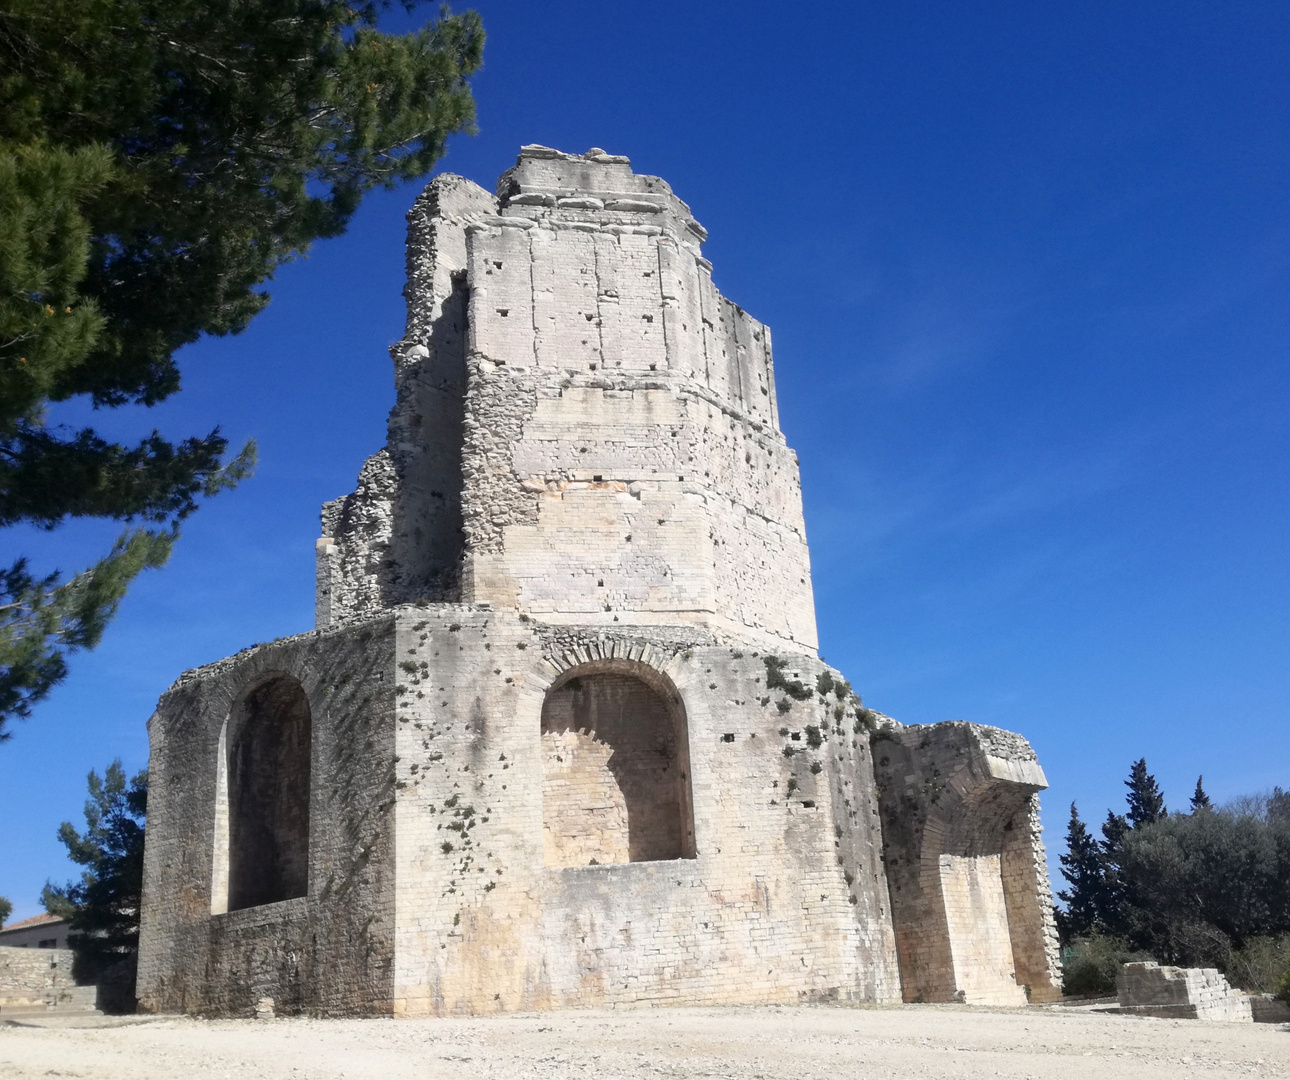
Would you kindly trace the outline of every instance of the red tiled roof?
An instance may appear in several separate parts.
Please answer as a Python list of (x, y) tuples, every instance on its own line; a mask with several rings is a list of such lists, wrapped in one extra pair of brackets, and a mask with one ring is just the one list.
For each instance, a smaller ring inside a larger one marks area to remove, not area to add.
[(67, 922), (61, 917), (50, 914), (41, 914), (21, 921), (0, 927), (0, 934), (15, 930), (32, 928), (40, 926)]

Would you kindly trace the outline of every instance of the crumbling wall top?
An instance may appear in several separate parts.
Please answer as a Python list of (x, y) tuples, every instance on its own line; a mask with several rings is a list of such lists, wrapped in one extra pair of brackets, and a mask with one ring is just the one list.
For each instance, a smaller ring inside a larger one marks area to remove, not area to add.
[(689, 206), (675, 195), (667, 182), (656, 176), (634, 174), (627, 157), (609, 154), (596, 147), (583, 154), (570, 154), (541, 145), (531, 144), (522, 147), (516, 165), (499, 178), (497, 192), (502, 211), (512, 208), (553, 208), (557, 210), (604, 212), (637, 215), (671, 215), (689, 234), (692, 241), (700, 245), (707, 237), (707, 230), (695, 220)]

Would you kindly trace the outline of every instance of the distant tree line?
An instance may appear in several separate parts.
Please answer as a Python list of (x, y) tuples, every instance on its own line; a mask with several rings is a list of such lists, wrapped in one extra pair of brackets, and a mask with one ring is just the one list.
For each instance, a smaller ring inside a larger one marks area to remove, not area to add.
[(1142, 758), (1131, 766), (1125, 814), (1109, 811), (1097, 838), (1090, 832), (1072, 803), (1064, 853), (1059, 860), (1069, 887), (1057, 895), (1065, 906), (1055, 913), (1064, 951), (1067, 993), (1112, 993), (1118, 964), (1131, 957), (1152, 958), (1170, 965), (1216, 967), (1245, 990), (1290, 990), (1290, 793), (1277, 786), (1270, 795), (1245, 797), (1215, 808), (1199, 777), (1186, 811), (1169, 812), (1158, 784)]

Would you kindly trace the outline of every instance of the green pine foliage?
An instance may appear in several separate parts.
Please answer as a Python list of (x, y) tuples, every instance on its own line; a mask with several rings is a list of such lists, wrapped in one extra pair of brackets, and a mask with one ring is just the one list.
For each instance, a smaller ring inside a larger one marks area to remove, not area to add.
[(1210, 799), (1203, 787), (1203, 776), (1198, 776), (1196, 786), (1193, 794), (1190, 798), (1190, 806), (1193, 813), (1211, 810), (1212, 804)]
[(0, 742), (9, 737), (2, 724), (5, 716), (26, 717), (34, 704), (66, 675), (68, 653), (97, 644), (132, 580), (143, 570), (165, 564), (175, 534), (139, 529), (122, 535), (108, 554), (98, 563), (60, 586), (57, 573), (37, 580), (29, 571), (26, 559), (20, 559), (0, 575)]
[(11, 901), (4, 897), (0, 897), (0, 927), (2, 927), (12, 913), (13, 907)]
[(1127, 819), (1131, 829), (1161, 821), (1167, 814), (1163, 796), (1153, 775), (1148, 773), (1144, 757), (1133, 764), (1129, 778), (1125, 783), (1129, 790)]
[(263, 286), (279, 266), (304, 254), (315, 240), (341, 234), (366, 192), (426, 175), (442, 155), (449, 135), (473, 130), (474, 106), (467, 80), (481, 66), (484, 35), (478, 15), (446, 12), (413, 34), (389, 35), (376, 28), (386, 0), (11, 0), (0, 11), (0, 526), (27, 523), (51, 529), (70, 518), (91, 517), (140, 522), (146, 531), (127, 532), (108, 557), (70, 580), (30, 574), (26, 559), (11, 567), (0, 600), (0, 740), (8, 718), (25, 716), (65, 673), (68, 653), (92, 646), (135, 573), (164, 562), (180, 524), (206, 498), (248, 476), (254, 464), (254, 444), (231, 456), (219, 430), (173, 442), (154, 430), (130, 446), (49, 422), (49, 406), (81, 396), (97, 407), (157, 404), (181, 387), (175, 351), (205, 335), (239, 333), (269, 300)]
[(1062, 940), (1067, 941), (1083, 937), (1102, 929), (1105, 904), (1105, 865), (1101, 848), (1080, 817), (1074, 801), (1071, 805), (1067, 836), (1067, 852), (1058, 857), (1062, 872), (1070, 884), (1070, 889), (1058, 893), (1058, 897), (1067, 907), (1057, 910), (1057, 919)]
[(147, 774), (144, 770), (128, 780), (118, 758), (110, 764), (101, 778), (94, 770), (88, 774), (89, 797), (84, 806), (85, 830), (81, 833), (69, 822), (62, 822), (58, 834), (72, 861), (84, 868), (80, 880), (60, 887), (47, 882), (41, 899), (48, 912), (69, 918), (75, 957), (74, 971), (77, 978), (90, 980), (113, 965), (132, 959), (137, 951), (143, 868), (144, 831), (147, 803)]

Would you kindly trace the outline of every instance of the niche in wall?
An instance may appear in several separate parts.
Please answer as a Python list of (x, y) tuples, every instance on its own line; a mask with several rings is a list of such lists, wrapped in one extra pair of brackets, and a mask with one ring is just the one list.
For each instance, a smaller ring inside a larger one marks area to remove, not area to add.
[(236, 703), (222, 734), (216, 834), (215, 876), (212, 899), (212, 912), (242, 909), (304, 896), (308, 886), (311, 718), (308, 699), (298, 679), (279, 673), (254, 683)]
[(685, 711), (679, 695), (666, 677), (643, 664), (622, 660), (604, 660), (574, 668), (562, 675), (547, 693), (542, 712), (544, 857), (547, 866), (577, 866), (694, 857)]

